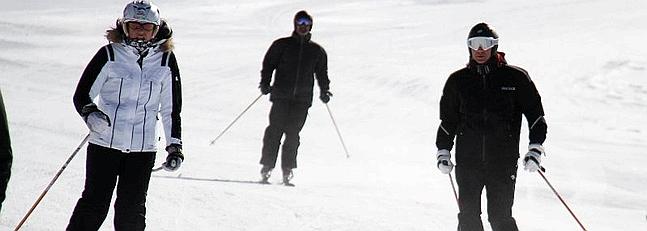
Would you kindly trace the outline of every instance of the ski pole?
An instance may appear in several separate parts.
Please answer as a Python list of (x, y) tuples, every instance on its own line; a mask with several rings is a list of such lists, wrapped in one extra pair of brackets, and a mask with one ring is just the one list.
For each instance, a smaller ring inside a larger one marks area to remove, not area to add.
[(545, 172), (545, 170), (542, 166), (540, 170), (541, 171), (537, 171), (545, 181), (551, 189), (561, 202), (566, 208), (579, 225), (582, 229), (582, 230), (586, 231), (586, 229), (573, 212), (565, 202), (556, 190), (547, 179), (542, 172)]
[(349, 154), (346, 146), (340, 132), (338, 127), (333, 116), (331, 111), (327, 103), (325, 103), (325, 105), (330, 116), (333, 124), (335, 128), (342, 145), (344, 150), (346, 154), (346, 157), (349, 158)]
[(459, 208), (460, 211), (460, 204), (456, 189), (455, 188), (453, 179), (451, 175), (451, 173), (448, 174), (449, 178), (453, 191), (457, 204), (457, 205)]
[(41, 201), (45, 195), (53, 185), (75, 156), (83, 146), (88, 140), (89, 138), (89, 134), (85, 136), (85, 137), (76, 149), (67, 160), (54, 177), (49, 184), (45, 189), (40, 195), (24, 217), (22, 219), (15, 229), (14, 231), (18, 231)]
[(264, 95), (262, 94), (260, 94), (257, 98), (238, 115), (223, 131), (214, 139), (210, 142), (210, 145), (213, 145), (228, 129), (249, 109)]

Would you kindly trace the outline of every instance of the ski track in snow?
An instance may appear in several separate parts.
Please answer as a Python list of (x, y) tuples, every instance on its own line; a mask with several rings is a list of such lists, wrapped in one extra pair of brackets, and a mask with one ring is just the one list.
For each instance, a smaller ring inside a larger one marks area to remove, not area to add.
[[(560, 1), (524, 2), (508, 0), (418, 1), (274, 1), (270, 2), (201, 0), (188, 2), (157, 0), (157, 4), (173, 28), (183, 84), (183, 137), (187, 159), (178, 173), (156, 172), (151, 180), (147, 204), (147, 229), (157, 230), (455, 230), (457, 208), (447, 177), (435, 169), (435, 136), (438, 124), (438, 102), (446, 77), (468, 61), (464, 40), (471, 25), (484, 20), (494, 25), (501, 38), (500, 50), (507, 53), (508, 62), (526, 68), (540, 91), (549, 127), (543, 164), (549, 169), (546, 175), (589, 230), (647, 230), (647, 171), (643, 166), (647, 141), (647, 61), (640, 47), (646, 35), (643, 24), (647, 3), (635, 1)], [(13, 173), (0, 218), (0, 230), (12, 230), (84, 136), (87, 129), (72, 106), (72, 95), (85, 65), (106, 40), (101, 36), (114, 22), (124, 6), (113, 1), (66, 0), (51, 2), (28, 0), (5, 3), (0, 11), (0, 83), (9, 118), (14, 156)], [(257, 87), (263, 55), (273, 40), (291, 34), (293, 13), (304, 8), (314, 15), (313, 39), (328, 52), (332, 97), (330, 105), (352, 157), (346, 159), (325, 107), (315, 98), (300, 139), (299, 166), (295, 171), (294, 187), (279, 186), (281, 170), (275, 170), (269, 186), (249, 182), (259, 179), (261, 141), (271, 103), (263, 96), (214, 146), (209, 144), (259, 93)], [(538, 175), (525, 172), (519, 167), (514, 214), (521, 230), (579, 230), (575, 222)], [(83, 187), (85, 154), (83, 147), (24, 226), (23, 230), (60, 230), (65, 227)], [(113, 230), (112, 209), (100, 230)], [(526, 150), (527, 125), (524, 120), (520, 150)], [(156, 167), (160, 165), (167, 154), (158, 152)], [(482, 215), (487, 231), (487, 214)]]

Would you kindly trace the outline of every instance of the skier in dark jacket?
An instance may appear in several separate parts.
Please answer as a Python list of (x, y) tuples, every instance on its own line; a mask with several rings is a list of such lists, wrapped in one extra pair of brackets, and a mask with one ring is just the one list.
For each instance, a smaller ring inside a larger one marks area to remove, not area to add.
[(176, 171), (183, 161), (180, 119), (181, 106), (182, 102), (180, 76), (176, 58), (173, 52), (172, 31), (166, 22), (161, 20), (157, 6), (148, 1), (136, 0), (126, 5), (122, 18), (118, 20), (116, 27), (108, 30), (106, 36), (110, 43), (101, 48), (86, 67), (77, 86), (74, 98), (74, 105), (90, 130), (87, 152), (85, 186), (81, 197), (77, 203), (66, 230), (98, 230), (106, 217), (114, 190), (116, 193), (114, 221), (115, 230), (145, 230), (146, 197), (156, 153), (158, 114), (163, 127), (168, 155), (162, 167), (169, 171)]
[(514, 231), (518, 230), (512, 214), (520, 137), (522, 114), (526, 117), (529, 127), (529, 149), (523, 161), (526, 170), (533, 172), (540, 168), (540, 157), (544, 154), (543, 143), (546, 137), (547, 125), (544, 119), (544, 113), (539, 93), (525, 70), (506, 63), (503, 52), (497, 52), (498, 44), (498, 35), (486, 23), (479, 23), (472, 28), (467, 39), (470, 55), (470, 60), (467, 66), (450, 75), (445, 85), (440, 103), (440, 116), (441, 122), (437, 134), (436, 144), (438, 149), (437, 164), (442, 173), (449, 174), (453, 167), (450, 153), (456, 137), (456, 177), (459, 189), (459, 198), (458, 231), (483, 231), (481, 217), (481, 194), (484, 187), (487, 191), (487, 208), (489, 221), (493, 231)]
[[(314, 78), (316, 77), (320, 90), (319, 98), (326, 104), (332, 95), (329, 91), (329, 81), (327, 73), (327, 56), (325, 50), (319, 45), (311, 40), (312, 18), (306, 11), (299, 11), (294, 18), (294, 31), (290, 37), (281, 38), (274, 41), (264, 57), (261, 75), (260, 89), (263, 94), (271, 93), (270, 99), (273, 103), (269, 116), (270, 124), (266, 129), (263, 140), (262, 157), (260, 162), (263, 166), (261, 172), (263, 182), (267, 182), (271, 172), (276, 163), (281, 138), (285, 133), (285, 139), (282, 149), (282, 157), (281, 164), (284, 184), (289, 185), (293, 174), (292, 169), (297, 167), (297, 151), (299, 144), (299, 134), (305, 122), (308, 110), (312, 103)], [(274, 80), (271, 85), (272, 73), (274, 73)]]
[(6, 196), (5, 192), (6, 192), (8, 182), (10, 178), (11, 172), (12, 161), (13, 159), (7, 118), (4, 104), (1, 92), (0, 93), (0, 210), (1, 210), (3, 202)]

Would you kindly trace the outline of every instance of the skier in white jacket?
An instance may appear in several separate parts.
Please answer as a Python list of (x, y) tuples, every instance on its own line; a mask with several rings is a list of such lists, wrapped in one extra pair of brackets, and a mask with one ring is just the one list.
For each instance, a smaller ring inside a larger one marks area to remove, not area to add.
[(105, 219), (109, 208), (113, 191), (116, 185), (116, 193), (114, 225), (115, 230), (145, 230), (145, 201), (152, 170), (155, 160), (157, 138), (156, 129), (157, 119), (161, 118), (166, 140), (166, 149), (168, 155), (163, 166), (165, 170), (176, 171), (184, 159), (182, 152), (180, 114), (182, 101), (179, 69), (173, 52), (172, 31), (165, 21), (160, 19), (159, 9), (149, 1), (136, 0), (126, 5), (123, 15), (117, 22), (116, 27), (108, 30), (106, 36), (110, 43), (99, 50), (85, 69), (78, 84), (74, 97), (74, 103), (77, 111), (83, 118), (90, 130), (90, 135), (87, 154), (85, 188), (73, 212), (67, 230), (98, 230)]

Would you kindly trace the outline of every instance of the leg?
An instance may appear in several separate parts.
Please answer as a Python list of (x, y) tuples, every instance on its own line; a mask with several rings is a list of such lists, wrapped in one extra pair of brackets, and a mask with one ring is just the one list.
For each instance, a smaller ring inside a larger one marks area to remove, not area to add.
[(460, 164), (456, 166), (456, 179), (459, 190), (459, 206), (460, 210), (458, 217), (459, 222), (458, 227), (458, 231), (483, 231), (483, 227), (480, 215), (481, 215), (481, 195), (484, 185), (482, 177), (482, 171), (479, 167), (469, 166), (464, 166)]
[(103, 147), (90, 143), (87, 149), (86, 172), (85, 186), (81, 197), (78, 201), (66, 230), (70, 231), (75, 230), (98, 230), (105, 219), (109, 208), (113, 191), (117, 177), (117, 173), (119, 166), (119, 159), (120, 151)]
[(304, 125), (306, 120), (309, 107), (308, 105), (300, 103), (293, 103), (290, 108), (288, 118), (286, 122), (285, 131), (286, 136), (285, 141), (282, 148), (282, 169), (292, 169), (297, 167), (297, 158), (298, 148), (300, 144), (300, 138), (299, 134), (302, 129)]
[(119, 182), (117, 186), (117, 198), (115, 204), (115, 215), (114, 224), (115, 230), (144, 230), (145, 226), (145, 219), (146, 209), (145, 205), (147, 192), (153, 166), (154, 166), (155, 156), (155, 152), (145, 152), (141, 153), (130, 153), (122, 155), (122, 166), (119, 175)]
[(512, 209), (514, 198), (516, 175), (517, 168), (515, 163), (515, 166), (502, 169), (502, 170), (493, 171), (487, 175), (488, 179), (486, 185), (488, 205), (488, 213), (489, 221), (493, 231), (518, 231), (518, 230), (515, 220), (512, 216)]
[(283, 126), (287, 112), (287, 105), (282, 101), (277, 101), (273, 103), (269, 116), (269, 126), (266, 128), (263, 140), (262, 155), (260, 162), (260, 164), (274, 168), (278, 155), (278, 151), (283, 133)]

